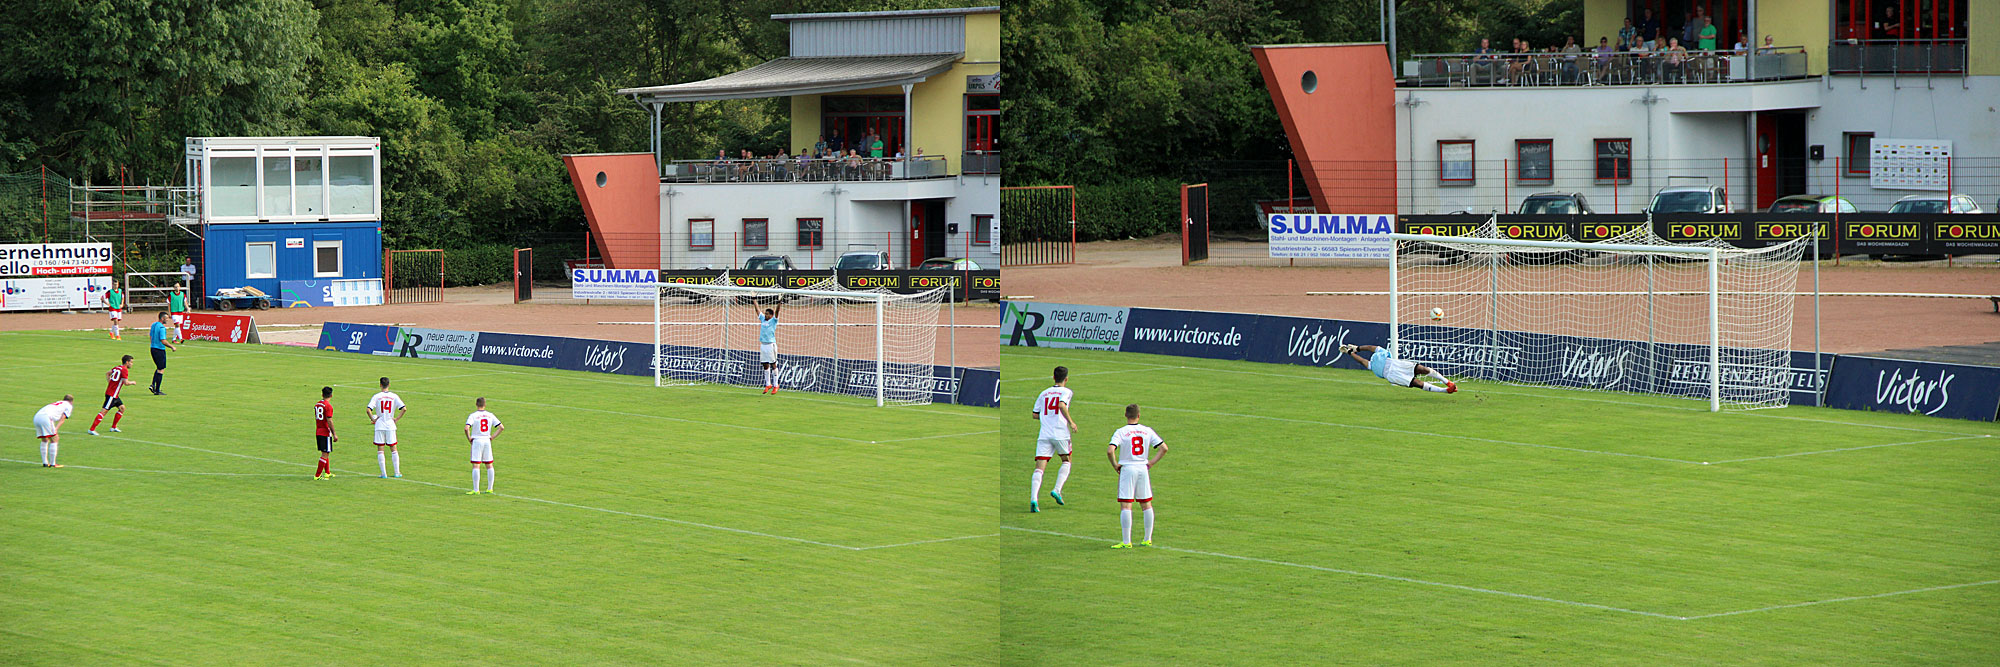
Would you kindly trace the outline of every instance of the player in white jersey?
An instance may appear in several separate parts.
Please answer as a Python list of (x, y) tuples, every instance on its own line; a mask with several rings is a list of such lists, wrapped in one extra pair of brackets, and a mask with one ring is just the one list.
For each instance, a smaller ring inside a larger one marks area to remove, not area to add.
[(393, 461), (395, 477), (400, 477), (400, 457), (396, 449), (397, 441), (397, 423), (405, 412), (405, 405), (398, 395), (388, 390), (391, 381), (385, 376), (379, 379), (381, 391), (371, 397), (367, 406), (368, 415), (374, 426), (374, 443), (378, 448), (378, 468), (382, 478), (390, 477), (389, 461)]
[[(1128, 423), (1115, 432), (1106, 451), (1115, 471), (1119, 473), (1118, 494), (1122, 540), (1113, 548), (1131, 548), (1132, 503), (1138, 503), (1143, 510), (1144, 538), (1140, 545), (1151, 546), (1154, 521), (1154, 513), (1151, 504), (1153, 493), (1150, 486), (1150, 468), (1163, 460), (1168, 451), (1167, 445), (1152, 429), (1139, 423), (1140, 406), (1133, 404), (1126, 406), (1125, 413)], [(1150, 450), (1158, 449), (1157, 458), (1149, 458)]]
[(1073, 391), (1066, 386), (1068, 371), (1064, 366), (1056, 366), (1053, 372), (1054, 386), (1043, 391), (1036, 400), (1032, 413), (1040, 422), (1034, 469), (1032, 476), (1030, 512), (1039, 512), (1038, 501), (1046, 464), (1051, 458), (1059, 456), (1062, 460), (1051, 495), (1059, 505), (1065, 504), (1061, 493), (1071, 471), (1071, 434), (1078, 428), (1069, 414)]
[(482, 464), (487, 474), (485, 493), (493, 494), (494, 475), (492, 467), (493, 459), (491, 444), (493, 438), (499, 436), (504, 427), (497, 416), (486, 410), (486, 398), (480, 397), (475, 400), (476, 410), (467, 417), (464, 432), (470, 444), (470, 459), (473, 469), (473, 489), (466, 495), (476, 495), (480, 493), (479, 488)]
[[(1369, 368), (1373, 373), (1394, 385), (1423, 389), (1427, 391), (1443, 393), (1455, 393), (1457, 389), (1455, 382), (1449, 380), (1434, 369), (1412, 362), (1395, 358), (1394, 354), (1388, 348), (1369, 345), (1342, 345), (1340, 351), (1350, 356), (1357, 362)], [(1417, 378), (1418, 374), (1435, 379), (1438, 383), (1429, 383)]]
[(62, 399), (40, 408), (34, 416), (33, 422), (40, 444), (43, 467), (57, 468), (64, 467), (56, 462), (59, 440), (59, 431), (64, 422), (72, 415), (73, 395), (66, 395)]

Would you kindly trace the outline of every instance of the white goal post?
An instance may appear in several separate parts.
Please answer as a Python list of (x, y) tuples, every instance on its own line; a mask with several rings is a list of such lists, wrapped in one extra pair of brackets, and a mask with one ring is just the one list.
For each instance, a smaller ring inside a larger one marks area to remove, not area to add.
[(781, 389), (873, 397), (877, 405), (931, 403), (940, 304), (951, 288), (941, 288), (915, 294), (840, 289), (829, 280), (809, 289), (737, 286), (720, 278), (713, 284), (659, 283), (655, 285), (653, 374), (656, 386), (708, 383), (753, 385), (760, 381), (760, 319), (767, 309), (779, 312), (776, 329), (777, 381)]
[(1739, 249), (1718, 240), (1695, 244), (1670, 244), (1643, 228), (1601, 243), (1500, 238), (1489, 222), (1472, 236), (1389, 234), (1396, 247), (1390, 273), (1390, 348), (1398, 357), (1437, 367), (1448, 375), (1513, 383), (1703, 398), (1710, 409), (1784, 407), (1790, 398), (1793, 301), (1801, 255), (1816, 239), (1807, 237), (1763, 248)]

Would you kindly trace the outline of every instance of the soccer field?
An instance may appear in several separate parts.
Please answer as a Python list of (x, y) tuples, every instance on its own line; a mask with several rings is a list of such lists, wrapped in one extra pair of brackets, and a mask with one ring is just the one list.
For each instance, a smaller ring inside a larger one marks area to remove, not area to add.
[[(770, 398), (741, 387), (652, 387), (650, 379), (441, 361), (383, 358), (297, 348), (196, 343), (171, 354), (164, 397), (145, 392), (151, 373), (143, 331), (120, 342), (85, 333), (0, 333), (0, 436), (0, 598), (0, 664), (202, 663), (223, 664), (980, 663), (992, 660), (997, 594), (996, 515), (985, 502), (1001, 459), (995, 410), (954, 406), (875, 408), (870, 401), (791, 392)], [(403, 479), (379, 479), (363, 405), (384, 374), (410, 406), (400, 430)], [(466, 496), (472, 482), (461, 427), (477, 395), (508, 425), (495, 444), (498, 495)], [(126, 353), (136, 355), (122, 434), (86, 435), (105, 385), (104, 373)], [(39, 468), (29, 416), (64, 393), (76, 394), (77, 410), (63, 430), (60, 470)], [(312, 405), (326, 384), (335, 386), (335, 480), (313, 482)]]
[[(1713, 414), (1694, 401), (1472, 382), (1452, 396), (1394, 387), (1364, 372), (1089, 351), (1010, 348), (1002, 356), (1006, 484), (1002, 499), (1002, 660), (1018, 663), (1531, 663), (1720, 664), (1990, 663), (2000, 648), (2000, 428), (1985, 423), (1807, 408)], [(1109, 550), (1118, 535), (1115, 477), (1103, 453), (1127, 403), (1138, 403), (1172, 451), (1152, 473), (1158, 520), (1153, 549)], [(1026, 412), (1059, 363), (1071, 370), (1076, 462), (1061, 508), (1043, 496), (1041, 514), (1026, 513), (1036, 426)]]

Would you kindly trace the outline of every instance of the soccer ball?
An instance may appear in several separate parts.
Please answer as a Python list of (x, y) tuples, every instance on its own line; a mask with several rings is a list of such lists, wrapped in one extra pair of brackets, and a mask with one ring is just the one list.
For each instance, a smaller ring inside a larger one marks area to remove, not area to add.
[(1435, 321), (1441, 321), (1444, 316), (1444, 312), (1442, 308), (1433, 308), (1430, 312), (1431, 319)]

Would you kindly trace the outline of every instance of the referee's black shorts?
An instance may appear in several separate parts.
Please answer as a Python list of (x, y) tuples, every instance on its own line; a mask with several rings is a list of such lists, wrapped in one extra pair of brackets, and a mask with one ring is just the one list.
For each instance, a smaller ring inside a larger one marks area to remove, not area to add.
[(152, 359), (156, 369), (163, 369), (167, 367), (166, 350), (162, 348), (151, 348), (150, 350)]

